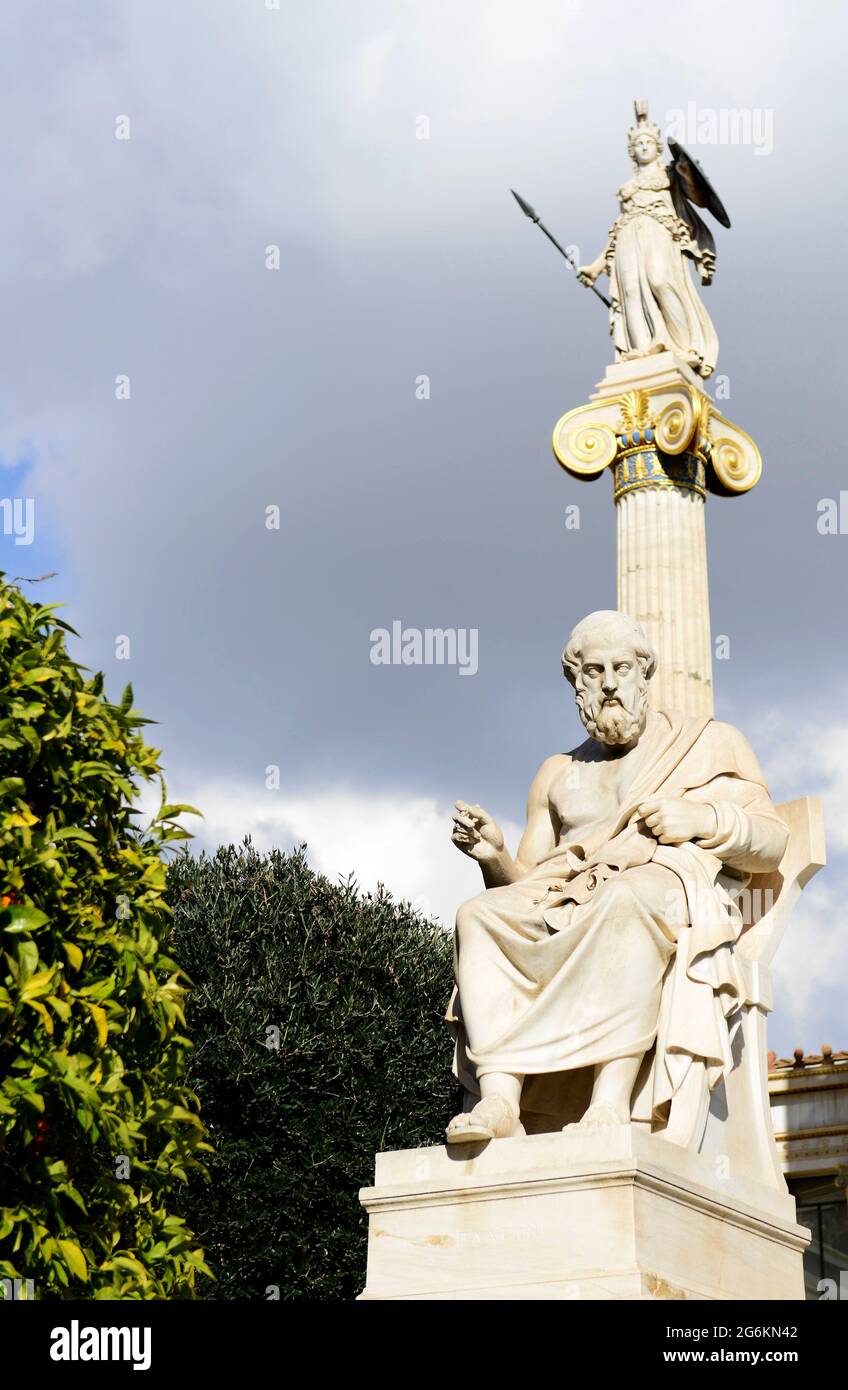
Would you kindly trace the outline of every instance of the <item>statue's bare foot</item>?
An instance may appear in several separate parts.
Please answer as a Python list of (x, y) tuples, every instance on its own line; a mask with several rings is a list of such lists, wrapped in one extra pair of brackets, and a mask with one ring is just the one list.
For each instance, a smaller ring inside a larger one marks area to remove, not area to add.
[(605, 1128), (616, 1125), (626, 1124), (630, 1122), (629, 1110), (624, 1105), (620, 1108), (606, 1104), (596, 1104), (589, 1107), (580, 1121), (564, 1126), (564, 1132)]
[(498, 1138), (514, 1137), (524, 1135), (525, 1131), (521, 1123), (517, 1106), (502, 1096), (493, 1095), (478, 1102), (470, 1112), (463, 1112), (452, 1119), (445, 1132), (448, 1144), (478, 1142)]

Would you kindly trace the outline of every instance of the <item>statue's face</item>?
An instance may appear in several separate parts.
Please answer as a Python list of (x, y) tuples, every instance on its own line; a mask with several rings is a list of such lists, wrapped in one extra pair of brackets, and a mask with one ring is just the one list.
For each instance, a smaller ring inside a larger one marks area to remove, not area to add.
[(636, 163), (642, 166), (649, 164), (658, 157), (659, 151), (655, 140), (650, 135), (642, 134), (637, 137), (633, 145), (633, 155)]
[(647, 682), (635, 650), (627, 644), (612, 644), (608, 641), (599, 640), (585, 645), (581, 656), (580, 669), (575, 683), (576, 699), (582, 722), (592, 736), (609, 745), (620, 745), (637, 741), (644, 728), (647, 715)]

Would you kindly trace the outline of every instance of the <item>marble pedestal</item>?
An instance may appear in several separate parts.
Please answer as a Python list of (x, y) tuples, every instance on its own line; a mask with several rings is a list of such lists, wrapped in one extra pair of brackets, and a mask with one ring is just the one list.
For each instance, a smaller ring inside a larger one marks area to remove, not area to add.
[(731, 1175), (726, 1157), (697, 1155), (630, 1125), (603, 1130), (538, 1135), (465, 1146), (446, 1146), (377, 1154), (375, 1186), (361, 1190), (360, 1197), (369, 1214), (368, 1273), (363, 1300), (410, 1299), (804, 1299), (802, 1255), (810, 1233), (795, 1223), (795, 1201), (787, 1193)]

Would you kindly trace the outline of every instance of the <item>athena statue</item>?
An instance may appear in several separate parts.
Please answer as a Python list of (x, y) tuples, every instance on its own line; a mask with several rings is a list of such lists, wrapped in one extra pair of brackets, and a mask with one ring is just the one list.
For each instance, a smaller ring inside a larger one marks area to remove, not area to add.
[(677, 142), (668, 140), (673, 162), (665, 166), (661, 159), (663, 141), (659, 128), (648, 123), (647, 102), (635, 102), (636, 126), (629, 131), (628, 150), (634, 169), (632, 177), (618, 190), (620, 212), (610, 231), (608, 242), (596, 260), (578, 271), (581, 282), (590, 286), (605, 270), (612, 286), (611, 331), (618, 360), (630, 360), (669, 350), (686, 362), (695, 373), (706, 379), (715, 370), (719, 340), (690, 275), (687, 258), (696, 264), (702, 285), (710, 284), (715, 270), (715, 244), (711, 232), (691, 204), (706, 208), (723, 226), (731, 226), (726, 211), (699, 166)]

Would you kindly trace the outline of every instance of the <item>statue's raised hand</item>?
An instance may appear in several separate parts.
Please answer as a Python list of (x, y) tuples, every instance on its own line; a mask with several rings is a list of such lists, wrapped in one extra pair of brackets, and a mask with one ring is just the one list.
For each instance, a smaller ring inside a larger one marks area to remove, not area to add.
[(464, 853), (481, 863), (498, 861), (504, 849), (504, 837), (498, 825), (480, 805), (469, 805), (461, 801), (456, 801), (453, 816), (452, 842)]

